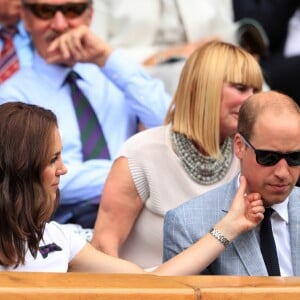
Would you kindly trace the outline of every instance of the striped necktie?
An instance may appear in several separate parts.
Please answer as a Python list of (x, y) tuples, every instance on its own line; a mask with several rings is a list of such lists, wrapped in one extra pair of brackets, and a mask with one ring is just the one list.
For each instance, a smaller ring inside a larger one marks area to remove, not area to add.
[(270, 276), (280, 276), (280, 271), (278, 259), (276, 246), (273, 234), (271, 220), (270, 218), (274, 211), (272, 208), (265, 208), (264, 218), (261, 224), (260, 234), (260, 238), (261, 250), (265, 263), (267, 269)]
[(0, 83), (4, 82), (7, 79), (13, 75), (19, 68), (19, 62), (18, 58), (13, 42), (13, 37), (17, 31), (18, 30), (14, 27), (4, 27), (0, 29), (0, 37), (3, 41), (3, 47), (1, 51), (0, 58)]
[(67, 82), (70, 87), (72, 100), (74, 105), (78, 122), (80, 131), (82, 146), (83, 160), (96, 159), (110, 159), (110, 156), (106, 141), (100, 124), (99, 123), (95, 113), (91, 105), (86, 97), (78, 86), (76, 81), (81, 77), (75, 72), (71, 71), (67, 76), (65, 82)]

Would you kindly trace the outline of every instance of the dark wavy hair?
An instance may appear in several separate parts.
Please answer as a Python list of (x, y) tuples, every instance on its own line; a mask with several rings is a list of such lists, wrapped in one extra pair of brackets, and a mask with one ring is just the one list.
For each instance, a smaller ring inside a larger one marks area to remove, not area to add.
[(57, 125), (57, 120), (55, 114), (51, 111), (34, 105), (26, 104), (19, 102), (11, 102), (0, 105), (0, 224), (0, 264), (4, 266), (12, 266), (16, 267), (25, 262), (25, 253), (29, 250), (34, 257), (36, 257), (40, 241), (42, 239), (46, 223), (51, 217), (58, 204), (58, 196), (55, 202), (47, 192), (44, 187), (42, 181), (42, 172), (49, 163), (54, 140), (54, 130)]

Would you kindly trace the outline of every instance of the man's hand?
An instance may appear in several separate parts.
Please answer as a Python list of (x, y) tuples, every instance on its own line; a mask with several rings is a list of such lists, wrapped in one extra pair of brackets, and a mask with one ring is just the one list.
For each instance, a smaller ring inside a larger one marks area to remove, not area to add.
[(52, 63), (69, 65), (73, 65), (78, 62), (83, 62), (94, 63), (100, 67), (104, 66), (113, 49), (105, 43), (92, 32), (85, 24), (76, 28), (70, 30), (62, 34), (58, 37), (49, 45), (48, 52), (47, 62)]

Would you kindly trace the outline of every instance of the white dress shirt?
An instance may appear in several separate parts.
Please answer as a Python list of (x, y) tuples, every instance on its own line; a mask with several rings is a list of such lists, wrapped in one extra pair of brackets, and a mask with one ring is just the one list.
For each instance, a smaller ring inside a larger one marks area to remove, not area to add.
[(288, 198), (281, 203), (273, 205), (272, 207), (275, 211), (271, 217), (271, 221), (273, 233), (276, 245), (277, 252), (280, 269), (281, 276), (293, 276), (293, 269), (291, 255), (290, 238), (288, 224), (289, 219), (288, 216)]

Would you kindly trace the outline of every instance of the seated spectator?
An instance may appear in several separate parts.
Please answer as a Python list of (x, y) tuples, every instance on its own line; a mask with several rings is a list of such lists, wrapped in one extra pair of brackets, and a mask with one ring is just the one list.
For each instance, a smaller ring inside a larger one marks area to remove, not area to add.
[(61, 181), (61, 204), (53, 218), (62, 223), (75, 223), (87, 228), (93, 228), (104, 183), (113, 161), (121, 146), (130, 136), (137, 132), (140, 122), (147, 128), (162, 124), (170, 101), (170, 95), (166, 93), (162, 82), (149, 76), (140, 66), (129, 61), (90, 31), (89, 27), (92, 17), (93, 8), (91, 0), (80, 2), (73, 0), (64, 1), (46, 0), (23, 0), (21, 10), (22, 18), (27, 30), (31, 34), (35, 50), (32, 67), (22, 69), (0, 87), (0, 102), (20, 101), (39, 105), (54, 111), (58, 118), (62, 134), (64, 156), (69, 172)]
[[(300, 238), (299, 234), (300, 222), (299, 216), (300, 212), (300, 190), (295, 185), (298, 179), (300, 170), (300, 109), (290, 97), (276, 92), (270, 91), (256, 94), (250, 97), (241, 107), (239, 115), (238, 130), (234, 137), (234, 151), (240, 162), (241, 168), (241, 177), (245, 177), (247, 182), (246, 194), (257, 193), (261, 195), (266, 211), (263, 222), (255, 228), (242, 234), (213, 262), (202, 272), (206, 274), (241, 276), (245, 275), (260, 276), (274, 275), (279, 276), (300, 276)], [(225, 215), (233, 200), (240, 191), (238, 176), (229, 183), (219, 187), (184, 203), (166, 214), (164, 228), (164, 261), (168, 260), (187, 248), (204, 235), (212, 227), (214, 223)]]
[(285, 41), (284, 50), (284, 56), (287, 57), (296, 56), (300, 55), (300, 7), (298, 7), (293, 16), (289, 20), (287, 36)]
[[(58, 188), (61, 176), (68, 172), (61, 157), (62, 145), (56, 117), (52, 111), (33, 105), (16, 102), (0, 104), (0, 214), (0, 271), (63, 272), (70, 271), (116, 273), (143, 273), (142, 269), (132, 263), (110, 256), (98, 251), (83, 239), (65, 227), (53, 221), (48, 222), (58, 204), (59, 198), (59, 192)], [(216, 224), (216, 230), (225, 235), (228, 243), (242, 232), (250, 229), (262, 220), (264, 209), (259, 194), (253, 194), (245, 197), (246, 181), (242, 179), (240, 191), (229, 212), (221, 221)], [(224, 243), (208, 233), (204, 238), (189, 249), (182, 255), (159, 267), (154, 273), (164, 275), (182, 275), (199, 272), (225, 249)], [(195, 261), (194, 257), (200, 258)]]
[(21, 68), (30, 66), (32, 61), (32, 55), (33, 51), (30, 37), (20, 20), (21, 0), (0, 0), (0, 70), (0, 84), (10, 77)]
[(269, 41), (268, 55), (261, 57), (260, 64), (263, 70), (266, 83), (267, 83), (270, 89), (279, 91), (291, 97), (300, 105), (300, 91), (298, 85), (298, 76), (300, 68), (300, 55), (295, 55), (291, 56), (285, 55), (285, 51), (293, 51), (286, 48), (290, 46), (290, 39), (297, 37), (297, 33), (294, 35), (291, 28), (289, 30), (289, 25), (299, 6), (300, 2), (299, 0), (283, 0), (279, 1), (267, 0), (250, 0), (246, 1), (242, 0), (233, 0), (233, 4), (235, 21), (239, 21), (244, 18), (251, 18), (260, 23), (266, 34)]
[(209, 39), (218, 38), (228, 42), (235, 42), (235, 32), (238, 25), (233, 20), (232, 0), (209, 0), (205, 1), (193, 0), (155, 0), (142, 2), (138, 0), (95, 0), (95, 18), (93, 19), (92, 28), (97, 35), (110, 43), (113, 47), (121, 48), (125, 52), (127, 56), (144, 65), (149, 73), (162, 79), (165, 83), (168, 91), (173, 95), (176, 90), (179, 78), (184, 62), (197, 47)]
[(166, 212), (184, 202), (190, 198), (230, 181), (239, 171), (239, 161), (234, 157), (231, 138), (236, 131), (238, 115), (241, 104), (252, 94), (261, 90), (263, 79), (259, 65), (253, 56), (236, 46), (218, 41), (212, 41), (197, 49), (188, 59), (183, 70), (177, 90), (168, 112), (166, 125), (141, 132), (128, 140), (115, 160), (106, 182), (92, 240), (92, 244), (97, 248), (111, 255), (118, 256), (134, 262), (147, 269), (161, 264), (163, 240), (163, 219)]

